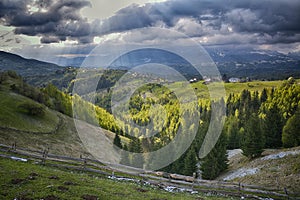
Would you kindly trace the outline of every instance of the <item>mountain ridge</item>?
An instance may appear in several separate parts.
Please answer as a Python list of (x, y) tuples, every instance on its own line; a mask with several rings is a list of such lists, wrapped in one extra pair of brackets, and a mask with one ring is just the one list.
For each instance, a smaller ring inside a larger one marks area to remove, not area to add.
[[(16, 54), (11, 53), (3, 51), (0, 51), (0, 63), (1, 69), (2, 71), (11, 70), (17, 71), (21, 76), (29, 76), (34, 74), (34, 71), (39, 70), (46, 70), (39, 73), (43, 74), (52, 73), (63, 68), (63, 67), (60, 66), (56, 64), (42, 61), (34, 59), (28, 59)], [(16, 64), (20, 65), (21, 66), (16, 66)], [(22, 69), (22, 68), (26, 68), (27, 69)], [(30, 69), (33, 68), (35, 69)]]
[[(242, 49), (240, 50), (224, 48), (224, 49), (211, 47), (206, 49), (208, 53), (216, 64), (219, 70), (221, 75), (226, 75), (227, 78), (234, 77), (240, 78), (247, 77), (260, 80), (279, 80), (286, 79), (291, 76), (298, 78), (300, 77), (300, 58), (297, 60), (297, 56), (290, 54), (286, 55), (275, 51), (271, 51), (248, 49)], [(66, 67), (33, 59), (28, 59), (12, 53), (0, 51), (0, 71), (4, 71), (11, 70), (15, 71), (25, 79), (29, 83), (36, 86), (41, 86), (45, 84), (52, 83), (60, 88), (68, 88), (69, 83), (76, 78), (77, 67)], [(197, 77), (195, 78), (202, 79), (201, 75), (185, 60), (169, 52), (151, 51), (146, 49), (142, 51), (126, 54), (122, 56), (121, 63), (119, 60), (115, 60), (110, 67), (110, 69), (123, 70), (123, 69), (130, 70), (135, 67), (143, 64), (160, 63), (170, 66), (176, 70), (187, 79)], [(76, 63), (80, 63), (79, 60), (84, 58), (77, 58), (73, 59)]]

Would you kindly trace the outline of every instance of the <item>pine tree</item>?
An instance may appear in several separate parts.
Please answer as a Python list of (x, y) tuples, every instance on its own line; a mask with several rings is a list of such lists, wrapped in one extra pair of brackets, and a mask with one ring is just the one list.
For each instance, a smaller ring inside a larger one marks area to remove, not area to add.
[(287, 122), (283, 129), (282, 140), (284, 148), (285, 147), (295, 147), (300, 145), (300, 111), (298, 108), (298, 110)]
[(122, 145), (121, 140), (119, 134), (115, 134), (114, 141), (113, 139), (113, 143), (116, 147), (120, 147), (118, 148), (122, 149)]
[(141, 142), (138, 138), (134, 138), (130, 141), (129, 146), (129, 151), (132, 152), (137, 153), (132, 155), (132, 159), (130, 160), (131, 166), (139, 168), (143, 168), (144, 161), (143, 154), (142, 156), (143, 151), (142, 147)]
[(267, 90), (264, 88), (261, 94), (260, 99), (260, 103), (263, 103), (267, 101), (268, 97)]
[(278, 148), (282, 146), (282, 137), (283, 121), (282, 116), (280, 113), (280, 111), (276, 105), (275, 105), (269, 109), (266, 110), (265, 117), (263, 121), (262, 129), (265, 137), (265, 147), (268, 148)]
[(197, 155), (194, 147), (191, 147), (188, 152), (184, 160), (184, 167), (182, 173), (185, 175), (192, 176), (195, 171), (196, 173), (197, 167), (198, 166), (196, 166), (198, 162), (197, 157)]
[(216, 177), (220, 175), (220, 173), (227, 169), (228, 165), (227, 153), (226, 149), (227, 143), (226, 134), (222, 133), (217, 143), (210, 153), (203, 159), (201, 160), (201, 164), (200, 168), (202, 172), (201, 174), (204, 179), (212, 180), (216, 178)]
[(260, 106), (260, 102), (259, 95), (258, 91), (255, 91), (252, 99), (251, 100), (251, 106), (252, 112), (257, 112), (259, 110)]
[(211, 180), (215, 179), (218, 175), (217, 168), (217, 158), (215, 156), (216, 149), (215, 148), (203, 159), (202, 159), (200, 163), (201, 175), (203, 179)]
[(255, 158), (259, 156), (260, 156), (263, 151), (264, 144), (264, 140), (261, 129), (260, 121), (257, 115), (255, 113), (250, 116), (250, 118), (246, 121), (245, 126), (245, 130), (244, 134), (245, 134), (243, 143), (242, 147), (243, 153), (244, 155), (250, 158)]
[(241, 136), (240, 137), (239, 125), (239, 121), (237, 117), (233, 116), (232, 116), (227, 119), (226, 126), (224, 129), (225, 133), (227, 136), (228, 140), (228, 144), (227, 148), (230, 149), (235, 149), (240, 148)]
[(242, 124), (246, 124), (245, 123), (251, 114), (251, 93), (247, 90), (243, 90), (242, 92), (238, 104), (239, 102), (239, 107), (238, 107), (240, 123)]

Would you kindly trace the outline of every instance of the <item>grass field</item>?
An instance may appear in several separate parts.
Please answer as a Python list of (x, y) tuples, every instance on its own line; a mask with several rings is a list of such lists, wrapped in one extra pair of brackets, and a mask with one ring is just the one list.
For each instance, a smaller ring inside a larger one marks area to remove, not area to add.
[(52, 111), (48, 109), (45, 109), (45, 115), (41, 117), (39, 116), (31, 116), (21, 111), (18, 106), (24, 103), (38, 104), (30, 99), (15, 93), (7, 91), (0, 91), (0, 126), (5, 127), (17, 129), (23, 131), (27, 131), (43, 133), (54, 131), (59, 122), (58, 116)]
[(211, 199), (211, 200), (234, 199), (232, 198), (226, 197), (207, 196), (203, 194), (198, 194), (192, 195), (185, 193), (171, 193), (156, 189), (149, 186), (142, 186), (135, 183), (122, 182), (118, 182), (93, 174), (74, 171), (67, 171), (60, 169), (44, 166), (30, 162), (25, 163), (4, 158), (0, 158), (0, 199), (43, 199), (47, 200), (66, 199), (87, 199), (91, 200), (95, 199), (108, 200), (121, 200), (125, 199), (134, 200), (146, 199), (151, 200), (160, 200), (164, 199), (171, 200), (182, 200), (189, 199), (198, 200)]
[[(203, 81), (199, 81), (190, 85), (188, 83), (178, 82), (172, 83), (165, 85), (165, 86), (172, 91), (176, 91), (175, 94), (179, 97), (186, 97), (187, 93), (192, 96), (191, 90), (188, 90), (192, 88), (199, 101), (204, 102), (208, 101), (210, 99), (214, 99), (211, 97), (224, 97), (223, 93), (225, 92), (225, 99), (226, 101), (230, 93), (235, 95), (239, 94), (244, 90), (248, 90), (251, 92), (257, 91), (261, 93), (264, 88), (268, 89), (277, 88), (282, 85), (283, 81), (254, 81), (242, 83), (219, 83), (221, 82), (213, 83), (209, 83), (207, 86)], [(164, 94), (158, 90), (156, 91), (156, 95), (153, 99), (158, 98), (160, 94)]]
[(74, 125), (73, 119), (70, 118), (55, 111), (45, 108), (45, 115), (41, 117), (37, 116), (31, 116), (19, 110), (18, 105), (28, 102), (34, 104), (38, 104), (38, 103), (28, 98), (10, 91), (2, 88), (0, 91), (0, 143), (10, 145), (16, 142), (19, 147), (24, 147), (36, 150), (42, 150), (49, 147), (52, 153), (67, 155), (78, 156), (82, 154), (87, 154), (85, 149), (76, 133), (76, 129)]
[[(283, 82), (284, 81), (251, 81), (253, 82), (239, 83), (225, 83), (224, 86), (226, 93), (227, 98), (229, 95), (230, 94), (239, 94), (244, 90), (248, 90), (252, 92), (254, 91), (258, 91), (261, 92), (264, 88), (269, 89), (276, 88), (280, 86)], [(193, 88), (197, 88), (196, 91), (197, 97), (202, 99), (206, 99), (209, 98), (208, 88), (206, 85), (205, 86), (201, 80), (200, 82), (194, 83), (192, 85)], [(213, 91), (214, 88), (214, 83), (211, 83), (210, 86)]]

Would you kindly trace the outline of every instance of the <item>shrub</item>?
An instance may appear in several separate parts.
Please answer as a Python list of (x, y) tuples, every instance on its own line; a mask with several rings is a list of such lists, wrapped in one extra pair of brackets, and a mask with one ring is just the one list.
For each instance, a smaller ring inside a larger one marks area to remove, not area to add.
[(18, 108), (19, 108), (24, 112), (25, 112), (30, 115), (35, 116), (44, 116), (45, 114), (45, 108), (41, 105), (35, 103), (27, 102), (25, 103), (23, 103), (18, 106)]

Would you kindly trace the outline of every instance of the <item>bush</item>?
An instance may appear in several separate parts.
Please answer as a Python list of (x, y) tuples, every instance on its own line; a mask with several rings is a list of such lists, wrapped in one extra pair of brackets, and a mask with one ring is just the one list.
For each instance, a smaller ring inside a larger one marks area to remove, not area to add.
[(35, 103), (27, 102), (25, 103), (23, 103), (18, 106), (18, 108), (19, 108), (24, 112), (25, 112), (30, 115), (35, 116), (39, 116), (41, 117), (45, 115), (45, 108), (41, 105)]

